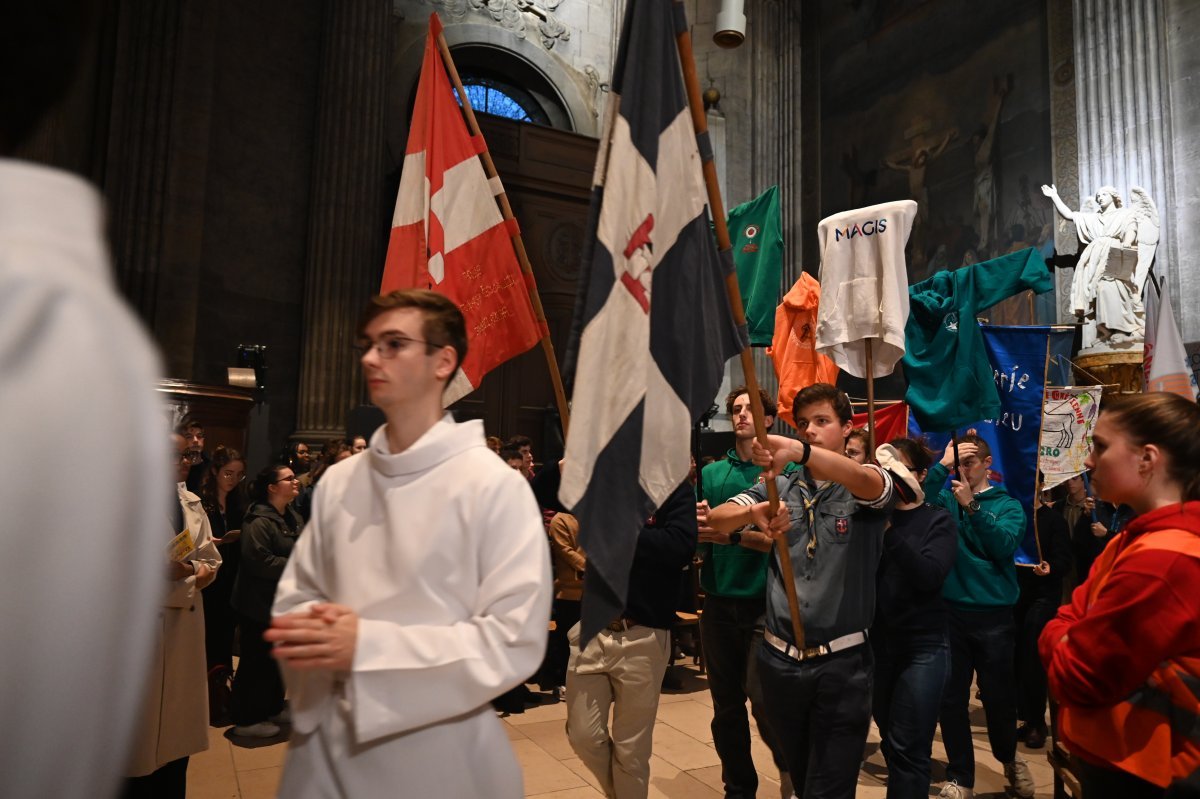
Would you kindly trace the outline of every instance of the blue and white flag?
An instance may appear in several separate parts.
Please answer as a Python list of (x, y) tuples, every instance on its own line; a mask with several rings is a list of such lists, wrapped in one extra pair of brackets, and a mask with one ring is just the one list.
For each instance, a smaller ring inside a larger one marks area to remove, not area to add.
[[(1036, 564), (1038, 560), (1033, 521), (1033, 505), (1045, 385), (1063, 385), (1070, 382), (1069, 359), (1074, 331), (1071, 327), (1051, 326), (998, 326), (982, 325), (980, 329), (1000, 400), (1001, 412), (993, 418), (975, 421), (957, 429), (960, 434), (973, 427), (988, 444), (992, 452), (991, 480), (1004, 485), (1009, 494), (1021, 503), (1026, 513), (1027, 531), (1014, 558), (1018, 564)], [(927, 433), (926, 440), (936, 453), (942, 451), (950, 438), (949, 434)]]
[[(734, 324), (724, 283), (733, 266), (729, 252), (719, 256), (710, 227), (700, 150), (688, 107), (674, 36), (686, 21), (669, 0), (638, 0), (627, 5), (595, 174), (588, 236), (567, 364), (573, 364), (573, 405), (559, 499), (580, 521), (580, 542), (588, 557), (582, 612), (582, 637), (585, 642), (623, 612), (640, 527), (689, 474), (691, 427), (718, 392), (725, 362), (744, 346), (745, 336)], [(708, 158), (712, 149), (702, 140)]]

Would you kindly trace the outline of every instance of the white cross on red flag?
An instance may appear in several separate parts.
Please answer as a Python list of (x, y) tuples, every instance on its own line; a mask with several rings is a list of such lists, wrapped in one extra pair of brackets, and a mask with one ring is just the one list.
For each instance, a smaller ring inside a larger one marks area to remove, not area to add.
[(498, 178), (490, 183), (478, 155), (487, 148), (481, 136), (471, 137), (453, 93), (437, 43), (442, 27), (437, 14), (432, 14), (415, 102), (380, 292), (409, 288), (429, 288), (454, 300), (465, 316), (468, 338), (468, 354), (443, 397), (446, 406), (477, 388), (486, 373), (507, 360), (528, 350), (546, 334), (544, 325), (537, 322), (526, 283), (511, 240), (517, 231), (515, 220), (505, 223), (494, 196), (502, 190)]

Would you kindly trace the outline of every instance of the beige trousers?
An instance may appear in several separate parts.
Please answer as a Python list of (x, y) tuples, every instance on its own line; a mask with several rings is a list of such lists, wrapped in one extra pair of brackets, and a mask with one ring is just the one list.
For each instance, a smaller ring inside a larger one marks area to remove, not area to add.
[[(567, 633), (571, 647), (566, 684), (567, 732), (572, 748), (597, 778), (606, 796), (617, 799), (641, 799), (647, 796), (654, 725), (662, 681), (670, 656), (670, 632), (638, 625), (621, 632), (601, 631), (581, 652), (578, 646), (581, 631), (577, 624)], [(610, 708), (612, 712), (611, 732), (608, 726)]]

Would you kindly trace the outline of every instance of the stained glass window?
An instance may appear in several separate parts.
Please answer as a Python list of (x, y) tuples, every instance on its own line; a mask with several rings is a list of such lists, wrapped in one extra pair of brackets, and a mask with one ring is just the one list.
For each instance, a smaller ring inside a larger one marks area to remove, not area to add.
[(550, 121), (538, 102), (530, 93), (512, 85), (487, 77), (464, 75), (463, 85), (471, 105), (476, 112), (485, 113), (518, 121), (549, 125)]

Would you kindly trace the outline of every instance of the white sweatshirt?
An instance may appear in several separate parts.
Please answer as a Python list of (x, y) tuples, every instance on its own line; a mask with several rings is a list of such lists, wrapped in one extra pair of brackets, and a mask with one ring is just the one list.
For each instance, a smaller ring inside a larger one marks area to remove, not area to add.
[(865, 340), (873, 338), (872, 373), (875, 378), (890, 375), (905, 352), (904, 331), (909, 312), (908, 283), (904, 250), (917, 212), (917, 203), (909, 199), (842, 212), (828, 217), (819, 223), (821, 301), (816, 332), (816, 349), (830, 357), (839, 367), (855, 377), (865, 378), (867, 374)]

